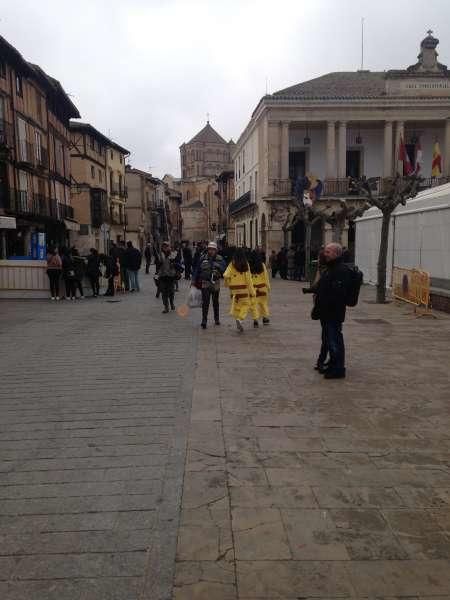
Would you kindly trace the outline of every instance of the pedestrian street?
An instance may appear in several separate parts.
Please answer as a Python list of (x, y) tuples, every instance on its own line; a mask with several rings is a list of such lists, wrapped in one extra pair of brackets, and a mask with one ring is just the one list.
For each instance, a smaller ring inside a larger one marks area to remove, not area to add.
[[(449, 315), (415, 318), (407, 305), (374, 305), (374, 289), (364, 287), (358, 307), (348, 310), (345, 325), (347, 379), (326, 381), (314, 368), (320, 344), (320, 324), (310, 319), (312, 297), (303, 295), (298, 281), (272, 281), (271, 324), (254, 329), (248, 317), (241, 335), (228, 313), (229, 292), (221, 289), (221, 327), (209, 322), (206, 330), (200, 329), (201, 309), (162, 312), (161, 299), (156, 299), (152, 276), (141, 273), (142, 292), (73, 302), (0, 301), (0, 599), (5, 600), (293, 600), (299, 598), (450, 598), (450, 424), (448, 358), (450, 323)], [(178, 310), (185, 302), (189, 288), (183, 280), (174, 301)]]

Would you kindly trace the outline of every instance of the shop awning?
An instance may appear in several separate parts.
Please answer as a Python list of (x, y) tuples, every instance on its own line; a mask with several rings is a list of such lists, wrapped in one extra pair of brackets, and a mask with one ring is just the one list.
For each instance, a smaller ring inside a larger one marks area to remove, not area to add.
[(68, 219), (64, 219), (64, 224), (67, 230), (73, 231), (75, 232), (79, 232), (80, 226), (78, 222), (77, 221), (73, 221)]
[(16, 229), (16, 220), (14, 217), (0, 216), (0, 229)]

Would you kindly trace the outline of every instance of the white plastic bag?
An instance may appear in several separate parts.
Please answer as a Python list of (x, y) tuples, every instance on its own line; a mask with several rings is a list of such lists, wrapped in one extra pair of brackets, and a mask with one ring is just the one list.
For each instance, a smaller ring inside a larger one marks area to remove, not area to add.
[(190, 289), (187, 303), (190, 308), (198, 308), (202, 306), (202, 295), (201, 290), (193, 286)]

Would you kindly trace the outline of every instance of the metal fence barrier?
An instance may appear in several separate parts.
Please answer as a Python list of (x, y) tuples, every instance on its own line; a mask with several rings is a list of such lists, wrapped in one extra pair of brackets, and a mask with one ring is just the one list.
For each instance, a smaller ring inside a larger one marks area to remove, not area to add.
[(415, 306), (415, 313), (419, 308), (422, 312), (422, 314), (431, 313), (430, 294), (430, 274), (420, 269), (408, 269), (394, 266), (392, 276), (392, 288), (394, 298), (411, 304)]

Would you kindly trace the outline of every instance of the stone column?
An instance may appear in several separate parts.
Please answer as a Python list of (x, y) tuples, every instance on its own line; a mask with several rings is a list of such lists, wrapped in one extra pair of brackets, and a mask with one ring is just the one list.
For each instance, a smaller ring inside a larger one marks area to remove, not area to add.
[(280, 125), (280, 180), (289, 180), (289, 122), (281, 122)]
[(328, 179), (336, 179), (336, 162), (335, 131), (335, 121), (327, 121), (327, 154), (326, 177)]
[(399, 156), (400, 140), (402, 137), (404, 142), (404, 122), (399, 120), (396, 124), (396, 138), (395, 147), (394, 166), (395, 164), (394, 172), (394, 176), (398, 172), (402, 177), (403, 173), (403, 162), (398, 159)]
[(392, 158), (393, 140), (393, 125), (391, 121), (386, 121), (384, 125), (384, 148), (383, 177), (391, 177), (393, 168)]
[(347, 150), (347, 122), (341, 121), (339, 124), (338, 152), (338, 179), (345, 179), (346, 175), (346, 162), (347, 158), (346, 154)]
[(445, 134), (444, 139), (443, 160), (443, 175), (450, 176), (450, 118), (445, 119)]

